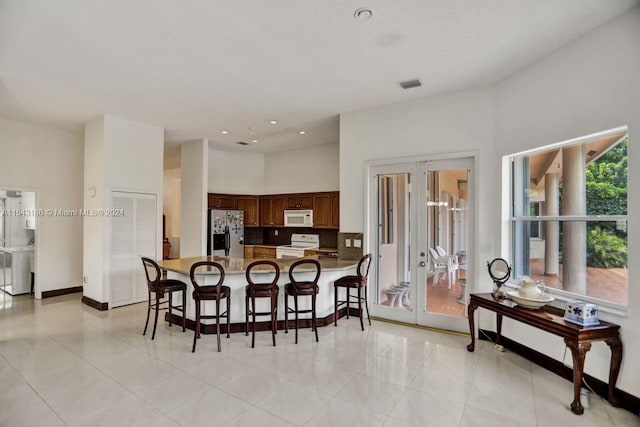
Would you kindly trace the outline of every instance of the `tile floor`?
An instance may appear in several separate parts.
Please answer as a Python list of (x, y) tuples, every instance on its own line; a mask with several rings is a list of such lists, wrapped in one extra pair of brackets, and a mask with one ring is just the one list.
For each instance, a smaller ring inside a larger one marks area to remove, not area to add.
[(568, 411), (573, 385), (509, 352), (498, 353), (483, 341), (475, 353), (466, 352), (467, 338), (380, 322), (361, 332), (358, 319), (341, 319), (337, 328), (331, 326), (320, 328), (320, 343), (314, 343), (310, 330), (302, 331), (300, 343), (295, 346), (293, 334), (278, 333), (278, 347), (271, 347), (269, 332), (258, 333), (255, 350), (250, 348), (250, 338), (238, 333), (223, 341), (222, 354), (215, 351), (215, 336), (204, 336), (195, 354), (190, 353), (192, 334), (162, 323), (155, 341), (141, 335), (145, 318), (143, 303), (102, 313), (81, 304), (78, 294), (38, 301), (23, 297), (12, 300), (0, 296), (0, 425), (5, 426), (247, 426), (431, 426), (562, 426), (579, 424), (585, 426), (640, 426), (640, 418), (592, 396), (590, 407), (581, 418)]

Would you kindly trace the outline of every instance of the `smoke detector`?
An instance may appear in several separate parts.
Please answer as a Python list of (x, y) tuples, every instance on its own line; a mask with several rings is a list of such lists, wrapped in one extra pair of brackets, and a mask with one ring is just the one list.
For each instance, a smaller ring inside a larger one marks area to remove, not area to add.
[(354, 13), (354, 18), (357, 20), (366, 21), (364, 20), (368, 20), (372, 17), (372, 13), (373, 14), (371, 10), (366, 8), (358, 8)]

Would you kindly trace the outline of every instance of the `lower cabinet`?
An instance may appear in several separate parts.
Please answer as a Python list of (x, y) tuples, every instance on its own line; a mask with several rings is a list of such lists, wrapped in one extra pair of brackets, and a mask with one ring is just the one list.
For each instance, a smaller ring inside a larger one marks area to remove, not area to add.
[(276, 249), (274, 245), (274, 247), (260, 246), (254, 246), (253, 251), (253, 258), (257, 259), (272, 258), (276, 258)]

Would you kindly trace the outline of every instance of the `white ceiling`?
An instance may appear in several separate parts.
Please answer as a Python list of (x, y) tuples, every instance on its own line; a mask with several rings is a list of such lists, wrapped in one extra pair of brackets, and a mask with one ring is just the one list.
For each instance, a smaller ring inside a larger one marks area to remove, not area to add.
[[(219, 148), (271, 152), (338, 141), (339, 113), (496, 82), (638, 4), (637, 0), (298, 0), (98, 0), (0, 0), (0, 116), (80, 131), (85, 121), (105, 113), (163, 127), (170, 143), (206, 137)], [(396, 82), (420, 77), (423, 87), (402, 91)], [(355, 21), (353, 12), (362, 6), (374, 11), (369, 21)], [(233, 142), (259, 139), (259, 143), (243, 148)], [(277, 125), (267, 123), (275, 118)]]

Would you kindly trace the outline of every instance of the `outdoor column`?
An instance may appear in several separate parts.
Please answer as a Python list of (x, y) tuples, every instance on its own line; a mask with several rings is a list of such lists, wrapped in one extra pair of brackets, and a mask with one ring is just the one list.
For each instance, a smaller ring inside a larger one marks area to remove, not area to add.
[[(586, 222), (573, 222), (563, 221), (563, 261), (563, 273), (562, 277), (563, 289), (575, 293), (586, 294)], [(562, 201), (563, 215), (586, 215), (585, 145), (581, 145), (568, 147), (563, 149), (563, 188)]]
[[(558, 276), (559, 270), (559, 225), (558, 221), (550, 221), (545, 223), (545, 249), (545, 275), (552, 276)], [(558, 195), (559, 185), (557, 173), (547, 173), (545, 176), (545, 205), (544, 216), (559, 216), (559, 200)]]

